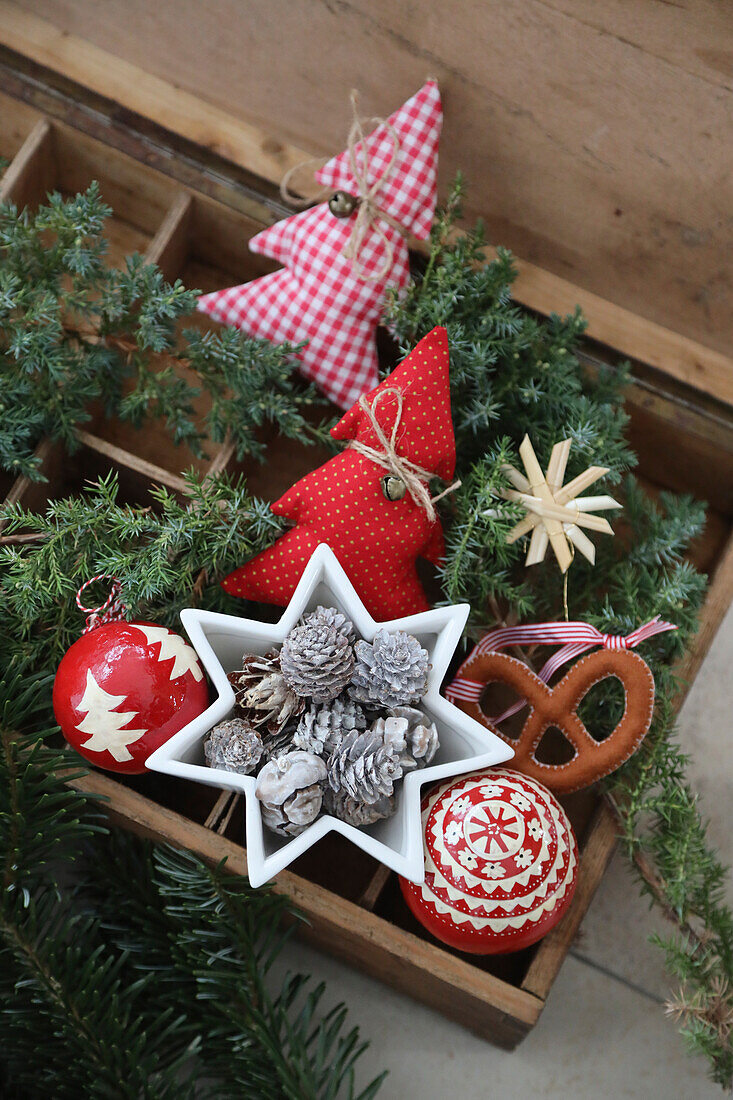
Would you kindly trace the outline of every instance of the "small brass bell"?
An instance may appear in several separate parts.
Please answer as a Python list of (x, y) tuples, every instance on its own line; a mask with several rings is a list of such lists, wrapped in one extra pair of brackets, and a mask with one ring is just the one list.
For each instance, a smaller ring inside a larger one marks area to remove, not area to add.
[(401, 478), (391, 475), (387, 475), (381, 478), (381, 485), (383, 494), (386, 500), (394, 502), (403, 498), (406, 492), (406, 487), (405, 483)]
[(328, 202), (329, 208), (331, 212), (335, 217), (344, 219), (350, 217), (355, 210), (358, 204), (358, 199), (354, 196), (344, 191), (336, 191), (331, 197)]

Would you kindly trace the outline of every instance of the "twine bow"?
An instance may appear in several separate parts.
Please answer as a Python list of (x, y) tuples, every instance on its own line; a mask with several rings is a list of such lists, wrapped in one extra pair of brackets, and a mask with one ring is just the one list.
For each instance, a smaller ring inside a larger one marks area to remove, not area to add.
[[(603, 633), (593, 626), (583, 622), (549, 622), (497, 628), (485, 635), (459, 669), (456, 676), (446, 690), (446, 697), (452, 702), (460, 701), (479, 702), (486, 685), (461, 675), (465, 666), (475, 655), (501, 651), (512, 645), (533, 644), (564, 644), (545, 664), (536, 676), (546, 684), (558, 669), (588, 650), (597, 646), (613, 650), (629, 650), (657, 634), (678, 629), (675, 625), (656, 617), (625, 636)], [(490, 720), (495, 726), (526, 706), (526, 700), (519, 700), (497, 717)]]
[[(76, 604), (81, 611), (87, 614), (86, 624), (82, 633), (83, 635), (109, 622), (125, 619), (127, 609), (121, 597), (121, 583), (119, 579), (110, 574), (103, 573), (95, 576), (86, 581), (79, 589), (76, 595)], [(81, 597), (86, 588), (92, 584), (104, 580), (112, 580), (110, 592), (104, 603), (94, 608), (86, 607), (81, 601)]]
[[(414, 503), (424, 509), (431, 524), (436, 521), (435, 503), (460, 486), (461, 482), (457, 481), (434, 497), (430, 496), (427, 486), (435, 475), (430, 471), (400, 455), (397, 450), (397, 437), (402, 420), (403, 400), (401, 391), (395, 387), (389, 387), (377, 392), (371, 406), (365, 394), (360, 397), (359, 404), (367, 416), (382, 450), (376, 449), (358, 440), (349, 441), (348, 446), (390, 472), (393, 476), (402, 480)], [(396, 398), (397, 410), (391, 433), (387, 435), (377, 418), (377, 408), (386, 395), (392, 395)]]
[[(350, 170), (356, 184), (358, 202), (356, 217), (353, 228), (342, 254), (351, 261), (355, 276), (365, 281), (379, 281), (389, 274), (394, 260), (394, 247), (388, 235), (379, 223), (384, 221), (407, 239), (409, 231), (379, 205), (377, 201), (380, 192), (394, 173), (400, 150), (400, 143), (396, 131), (387, 120), (377, 117), (362, 121), (357, 110), (358, 92), (353, 89), (350, 95), (353, 118), (347, 141), (347, 147)], [(365, 122), (384, 127), (392, 140), (392, 152), (381, 174), (370, 182), (370, 162), (368, 146), (363, 128)], [(378, 269), (369, 275), (361, 257), (368, 232), (372, 227), (384, 246), (384, 257)], [(317, 158), (304, 161), (290, 169), (281, 181), (280, 190), (284, 199), (294, 205), (307, 206), (311, 200), (301, 200), (288, 189), (293, 175), (308, 165), (323, 164), (322, 160)], [(357, 147), (361, 143), (361, 159), (357, 160)], [(321, 198), (327, 192), (321, 191)]]
[[(394, 249), (391, 241), (379, 222), (384, 221), (404, 237), (408, 237), (408, 232), (401, 224), (378, 205), (377, 200), (379, 193), (393, 175), (401, 146), (396, 131), (386, 120), (377, 117), (370, 120), (378, 126), (384, 126), (392, 142), (392, 153), (382, 173), (370, 183), (370, 163), (368, 146), (357, 110), (358, 93), (353, 89), (350, 98), (354, 117), (347, 141), (350, 169), (356, 183), (359, 200), (356, 219), (351, 235), (343, 251), (343, 255), (350, 260), (358, 277), (368, 281), (379, 281), (389, 273), (393, 263)], [(360, 256), (369, 228), (374, 229), (384, 246), (385, 254), (381, 265), (373, 274), (367, 275)], [(356, 148), (361, 143), (361, 164), (357, 162)]]

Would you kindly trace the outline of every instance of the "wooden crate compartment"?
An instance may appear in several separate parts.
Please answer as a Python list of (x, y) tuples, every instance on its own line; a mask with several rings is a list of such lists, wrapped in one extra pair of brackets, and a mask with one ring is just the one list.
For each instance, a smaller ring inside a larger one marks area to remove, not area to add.
[[(500, 1045), (511, 1048), (534, 1026), (613, 850), (615, 833), (609, 812), (591, 791), (564, 800), (579, 837), (581, 855), (578, 886), (573, 904), (561, 923), (535, 948), (497, 960), (466, 957), (436, 944), (410, 915), (401, 897), (396, 876), (339, 837), (331, 834), (277, 878), (274, 889), (287, 894), (310, 921), (300, 933), (321, 948), (431, 1006)], [(268, 261), (248, 253), (247, 240), (266, 223), (267, 214), (244, 213), (236, 182), (229, 195), (219, 178), (220, 202), (211, 197), (203, 167), (200, 189), (184, 189), (170, 177), (72, 128), (44, 118), (26, 104), (0, 98), (0, 142), (15, 158), (3, 181), (3, 194), (22, 204), (38, 202), (50, 186), (69, 193), (99, 178), (106, 200), (115, 208), (113, 259), (135, 246), (160, 265), (166, 276), (206, 291), (250, 279), (273, 268)], [(584, 353), (590, 370), (617, 349), (653, 347), (655, 354), (641, 355), (628, 395), (631, 441), (640, 454), (640, 476), (653, 493), (667, 487), (707, 497), (712, 505), (707, 530), (694, 550), (695, 560), (712, 575), (700, 631), (681, 671), (691, 682), (733, 594), (732, 496), (733, 426), (729, 410), (713, 400), (672, 384), (657, 368), (657, 328), (645, 323), (630, 336), (627, 313), (590, 302), (602, 320), (595, 330), (614, 334), (613, 318), (621, 318), (617, 340), (606, 337), (608, 346), (586, 343)], [(267, 428), (268, 464), (236, 463), (229, 448), (212, 444), (206, 460), (196, 460), (151, 424), (141, 431), (99, 417), (82, 434), (82, 450), (70, 458), (46, 442), (38, 447), (50, 482), (44, 485), (21, 479), (12, 485), (7, 496), (39, 510), (50, 499), (79, 488), (83, 481), (110, 468), (118, 470), (124, 501), (150, 503), (146, 486), (157, 481), (183, 494), (180, 471), (191, 463), (202, 471), (223, 469), (247, 474), (252, 490), (271, 500), (328, 456), (327, 449), (296, 447)], [(111, 819), (141, 834), (186, 847), (213, 863), (226, 857), (233, 873), (246, 874), (243, 806), (239, 796), (154, 774), (119, 779), (94, 771), (77, 785), (105, 797)], [(587, 294), (524, 264), (519, 285), (530, 283), (529, 305), (563, 311)], [(676, 342), (662, 342), (678, 365), (688, 362), (690, 342)], [(261, 609), (267, 617), (277, 618), (277, 608)], [(194, 323), (211, 324), (201, 316)]]
[[(52, 190), (67, 197), (87, 188), (93, 179), (99, 183), (102, 196), (115, 212), (107, 221), (105, 232), (110, 244), (106, 259), (110, 266), (120, 267), (127, 256), (137, 252), (160, 264), (169, 278), (175, 278), (183, 255), (178, 259), (179, 249), (187, 249), (188, 214), (192, 199), (182, 194), (172, 181), (160, 173), (144, 167), (130, 157), (62, 124), (39, 118), (17, 152), (3, 180), (0, 197), (13, 201), (20, 207), (36, 208)], [(175, 446), (163, 424), (151, 421), (139, 430), (126, 422), (105, 418), (102, 407), (92, 411), (90, 433), (101, 432), (109, 445), (126, 450), (175, 477), (190, 466), (204, 473), (221, 448), (213, 444), (203, 456), (197, 456), (186, 446)], [(204, 394), (194, 400), (195, 421), (202, 429), (209, 402)], [(20, 124), (7, 130), (11, 136), (21, 130)]]

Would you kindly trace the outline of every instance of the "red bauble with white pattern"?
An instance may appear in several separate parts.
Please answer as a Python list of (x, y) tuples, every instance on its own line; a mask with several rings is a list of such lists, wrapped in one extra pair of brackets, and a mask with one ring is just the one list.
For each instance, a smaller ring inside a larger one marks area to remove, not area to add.
[(98, 627), (85, 634), (72, 645), (61, 661), (54, 681), (53, 705), (56, 718), (67, 741), (91, 763), (108, 770), (126, 773), (139, 773), (146, 770), (145, 763), (152, 752), (201, 713), (208, 706), (208, 687), (196, 653), (180, 635), (154, 623), (113, 621)]
[(434, 936), (452, 947), (477, 954), (505, 953), (528, 947), (547, 933), (561, 918), (570, 904), (576, 885), (578, 854), (573, 830), (561, 805), (543, 785), (513, 770), (498, 767), (482, 774), (468, 776), (433, 789), (423, 801), (423, 823), (426, 854), (424, 884), (414, 884), (400, 877), (401, 890), (413, 914)]

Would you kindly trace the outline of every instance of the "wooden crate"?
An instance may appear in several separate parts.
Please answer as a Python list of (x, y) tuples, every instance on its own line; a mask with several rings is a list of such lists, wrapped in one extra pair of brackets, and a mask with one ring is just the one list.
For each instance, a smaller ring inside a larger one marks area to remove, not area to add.
[[(33, 206), (53, 187), (69, 194), (96, 179), (115, 212), (110, 231), (112, 263), (135, 248), (160, 264), (167, 276), (206, 290), (242, 281), (270, 269), (267, 262), (248, 253), (247, 239), (281, 213), (270, 184), (285, 153), (265, 165), (260, 179), (141, 120), (124, 116), (83, 92), (20, 64), (14, 68), (6, 55), (0, 64), (10, 96), (0, 94), (0, 153), (13, 158), (2, 184), (1, 197)], [(513, 1048), (535, 1024), (614, 848), (614, 830), (609, 811), (591, 790), (564, 800), (581, 844), (578, 890), (566, 918), (536, 947), (499, 959), (467, 958), (430, 940), (406, 909), (393, 874), (332, 833), (276, 878), (275, 889), (288, 894), (310, 921), (300, 933), (317, 946), (454, 1019), (503, 1047)], [(577, 299), (591, 308), (591, 338), (582, 351), (589, 368), (615, 359), (618, 349), (635, 356), (634, 379), (628, 391), (632, 441), (640, 456), (642, 477), (651, 493), (667, 487), (692, 492), (710, 501), (709, 526), (691, 556), (712, 577), (701, 628), (681, 670), (690, 683), (733, 596), (733, 419), (727, 406), (710, 395), (713, 380), (730, 394), (732, 373), (709, 350), (648, 323), (531, 265), (520, 264), (519, 299), (540, 312), (571, 309)], [(202, 471), (242, 469), (256, 491), (273, 497), (319, 461), (313, 450), (282, 446), (273, 438), (268, 467), (236, 463), (228, 446), (212, 445), (205, 462), (171, 445), (165, 433), (98, 419), (82, 435), (82, 449), (72, 457), (45, 441), (38, 448), (49, 483), (41, 485), (23, 479), (3, 487), (9, 498), (40, 509), (46, 500), (78, 489), (87, 478), (114, 468), (119, 474), (123, 500), (142, 503), (151, 480), (184, 493), (180, 470), (193, 463)], [(242, 807), (237, 796), (152, 774), (122, 780), (95, 772), (78, 785), (106, 797), (109, 818), (136, 832), (188, 848), (211, 862), (226, 858), (233, 873), (246, 873)], [(660, 347), (669, 357), (674, 377), (660, 371)], [(676, 380), (687, 372), (700, 385), (696, 391)], [(336, 881), (329, 870), (337, 864), (346, 869)]]

